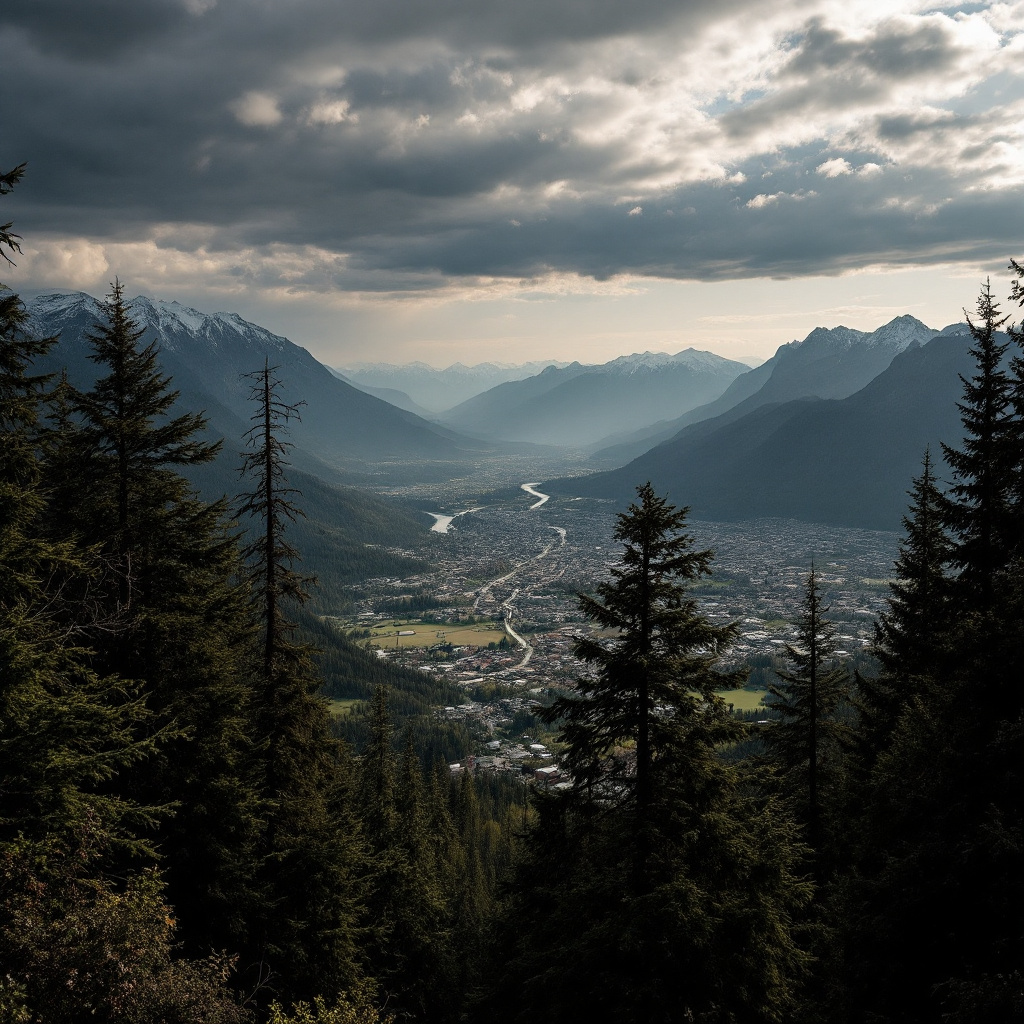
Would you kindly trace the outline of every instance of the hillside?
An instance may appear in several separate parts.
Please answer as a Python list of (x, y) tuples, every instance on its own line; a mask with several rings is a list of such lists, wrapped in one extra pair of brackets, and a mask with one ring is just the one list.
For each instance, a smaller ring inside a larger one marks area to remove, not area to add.
[[(243, 376), (262, 367), (268, 360), (284, 383), (283, 398), (290, 403), (302, 403), (301, 420), (291, 423), (290, 436), (310, 470), (317, 471), (307, 456), (340, 470), (362, 472), (381, 463), (404, 465), (416, 462), (432, 464), (431, 475), (450, 467), (453, 474), (481, 446), (346, 384), (302, 348), (232, 313), (205, 314), (178, 304), (138, 296), (129, 305), (133, 318), (145, 331), (143, 342), (157, 342), (161, 366), (173, 379), (183, 407), (206, 410), (212, 430), (227, 438), (240, 438), (250, 418), (249, 382)], [(60, 334), (60, 341), (43, 365), (50, 370), (66, 367), (73, 384), (93, 379), (86, 336), (102, 313), (99, 301), (83, 293), (55, 293), (37, 297), (27, 304), (33, 331), (43, 335)]]
[(690, 410), (672, 421), (655, 423), (626, 436), (609, 437), (590, 457), (596, 466), (620, 466), (672, 437), (691, 424), (727, 415), (735, 420), (761, 406), (803, 398), (845, 398), (859, 390), (889, 366), (895, 356), (909, 347), (925, 344), (939, 333), (910, 315), (902, 315), (870, 333), (840, 326), (832, 329), (818, 327), (804, 339), (781, 346), (770, 360), (736, 378), (722, 394), (710, 403)]
[(443, 414), (444, 422), (456, 429), (481, 436), (505, 440), (573, 446), (589, 445), (613, 432), (633, 430), (659, 419), (677, 416), (720, 395), (732, 381), (747, 371), (746, 365), (709, 353), (689, 349), (672, 356), (661, 352), (629, 355), (600, 365), (586, 366), (576, 363), (564, 368), (551, 367), (524, 381), (504, 383)]
[(637, 484), (649, 480), (675, 503), (691, 505), (694, 517), (729, 520), (773, 516), (877, 529), (897, 529), (906, 506), (906, 489), (918, 470), (927, 445), (937, 459), (941, 442), (959, 444), (961, 427), (956, 403), (961, 390), (960, 374), (971, 373), (967, 328), (953, 328), (922, 347), (914, 344), (895, 357), (888, 368), (858, 392), (844, 399), (801, 399), (762, 405), (741, 416), (726, 414), (693, 425), (621, 468), (584, 477), (549, 481), (541, 486), (547, 492), (630, 500)]

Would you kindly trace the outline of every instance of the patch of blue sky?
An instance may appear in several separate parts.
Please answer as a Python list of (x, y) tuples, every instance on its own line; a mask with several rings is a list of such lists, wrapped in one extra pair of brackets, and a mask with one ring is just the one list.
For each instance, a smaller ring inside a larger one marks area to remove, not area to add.
[(925, 17), (930, 14), (940, 13), (949, 15), (959, 13), (967, 15), (978, 13), (989, 9), (994, 4), (981, 0), (977, 2), (965, 2), (939, 3), (921, 12), (920, 16)]
[(962, 96), (949, 98), (943, 102), (942, 108), (960, 116), (969, 116), (997, 109), (1009, 102), (1018, 100), (1024, 97), (1024, 80), (1019, 73), (1016, 74), (1008, 70), (1002, 70), (971, 87)]
[(703, 106), (704, 112), (710, 116), (715, 117), (743, 107), (762, 98), (766, 95), (766, 90), (752, 90), (747, 92), (738, 100), (720, 94)]

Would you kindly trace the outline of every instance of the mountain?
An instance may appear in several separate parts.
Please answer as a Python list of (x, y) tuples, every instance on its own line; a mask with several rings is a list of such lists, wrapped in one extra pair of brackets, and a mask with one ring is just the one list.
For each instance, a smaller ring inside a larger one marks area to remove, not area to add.
[(373, 396), (392, 405), (426, 419), (432, 418), (432, 414), (427, 410), (413, 401), (411, 397), (404, 392), (393, 388), (377, 387), (360, 383), (348, 378), (340, 371), (329, 367), (330, 371), (334, 376), (360, 391)]
[(734, 520), (761, 517), (782, 517), (875, 529), (898, 529), (907, 501), (906, 493), (928, 445), (938, 463), (941, 443), (959, 444), (962, 433), (957, 406), (962, 386), (960, 376), (973, 374), (969, 333), (964, 325), (952, 325), (922, 346), (913, 341), (892, 359), (890, 365), (856, 393), (841, 399), (803, 398), (763, 404), (738, 417), (729, 412), (692, 425), (618, 470), (540, 484), (545, 492), (631, 500), (636, 485), (649, 480), (675, 503), (689, 505), (695, 518)]
[(400, 365), (381, 363), (356, 363), (348, 367), (337, 368), (337, 372), (358, 387), (403, 391), (416, 405), (433, 413), (440, 413), (500, 384), (533, 376), (549, 366), (561, 367), (567, 365), (553, 360), (516, 365), (490, 362), (467, 366), (459, 362), (439, 370), (422, 362)]
[[(297, 502), (305, 514), (290, 525), (289, 539), (303, 555), (302, 569), (319, 577), (320, 585), (313, 590), (313, 607), (336, 614), (352, 603), (347, 588), (357, 581), (376, 575), (406, 575), (421, 570), (424, 564), (412, 554), (429, 538), (425, 518), (381, 497), (338, 484), (343, 474), (322, 440), (323, 430), (300, 433), (299, 426), (313, 427), (314, 409), (333, 411), (336, 430), (346, 401), (353, 395), (365, 408), (384, 407), (377, 422), (387, 424), (390, 408), (336, 380), (303, 349), (230, 313), (209, 316), (173, 303), (137, 298), (130, 303), (133, 319), (147, 330), (143, 341), (156, 340), (160, 346), (160, 365), (172, 378), (171, 387), (180, 391), (179, 408), (188, 411), (204, 410), (209, 419), (208, 436), (226, 439), (220, 455), (211, 463), (189, 467), (186, 474), (207, 501), (237, 494), (249, 485), (238, 474), (242, 435), (249, 425), (248, 389), (239, 374), (263, 365), (264, 358), (279, 366), (296, 401), (303, 390), (313, 398), (303, 410), (307, 423), (294, 425), (289, 437), (297, 443), (289, 454), (288, 484), (301, 492)], [(89, 361), (86, 337), (101, 314), (99, 303), (86, 294), (43, 295), (27, 303), (33, 331), (46, 336), (60, 333), (60, 340), (40, 370), (66, 369), (72, 382), (85, 387), (96, 377), (96, 365)], [(404, 416), (389, 436), (410, 428), (413, 417)], [(358, 450), (369, 455), (366, 445)]]
[[(466, 462), (480, 446), (411, 413), (401, 410), (338, 379), (306, 350), (232, 313), (205, 314), (175, 302), (155, 301), (140, 295), (129, 302), (131, 316), (145, 331), (143, 342), (157, 342), (160, 364), (182, 394), (181, 404), (191, 410), (205, 410), (212, 429), (228, 439), (229, 447), (238, 448), (253, 411), (246, 373), (261, 369), (267, 360), (283, 381), (282, 398), (289, 403), (303, 403), (300, 420), (291, 422), (289, 439), (296, 445), (296, 462), (330, 479), (338, 470), (372, 472), (377, 463), (435, 463), (434, 472)], [(41, 295), (27, 303), (32, 329), (43, 335), (60, 334), (60, 341), (48, 358), (49, 368), (67, 367), (72, 383), (92, 381), (96, 367), (88, 360), (87, 335), (102, 316), (101, 303), (83, 292)]]
[(562, 368), (551, 367), (526, 380), (502, 384), (459, 405), (442, 416), (444, 423), (465, 433), (511, 441), (583, 446), (607, 436), (610, 432), (632, 430), (657, 420), (672, 417), (719, 396), (735, 378), (748, 371), (748, 366), (710, 353), (688, 349), (673, 355), (649, 352), (625, 356), (600, 365), (571, 364)]
[(859, 331), (841, 326), (830, 329), (818, 327), (802, 341), (794, 341), (780, 347), (770, 360), (738, 376), (715, 401), (690, 410), (672, 421), (653, 423), (627, 436), (609, 437), (590, 457), (596, 465), (619, 466), (672, 437), (687, 425), (726, 414), (736, 419), (761, 406), (802, 398), (844, 398), (858, 391), (889, 366), (894, 356), (912, 346), (925, 344), (939, 333), (910, 315), (902, 315), (872, 332)]

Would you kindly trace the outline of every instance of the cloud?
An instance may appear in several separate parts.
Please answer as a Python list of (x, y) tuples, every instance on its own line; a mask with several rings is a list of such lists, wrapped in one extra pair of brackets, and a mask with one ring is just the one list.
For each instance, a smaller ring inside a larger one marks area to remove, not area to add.
[(781, 192), (770, 194), (758, 194), (746, 202), (746, 208), (759, 209), (777, 202), (785, 194)]
[(557, 274), (588, 277), (609, 287), (624, 275), (706, 278), (820, 273), (894, 262), (1001, 258), (1024, 238), (1024, 7), (1001, 4), (930, 10), (915, 0), (783, 0), (779, 3), (643, 0), (628, 7), (599, 1), (385, 0), (293, 0), (288, 4), (234, 0), (96, 0), (87, 16), (79, 0), (18, 0), (0, 16), (0, 59), (14, 88), (0, 94), (5, 160), (29, 159), (29, 175), (4, 208), (25, 236), (47, 240), (24, 273), (35, 283), (132, 271), (117, 260), (136, 260), (155, 281), (212, 280), (211, 287), (278, 289), (284, 294), (425, 294), (487, 279), (549, 281)]
[(838, 176), (852, 173), (853, 169), (850, 163), (844, 158), (833, 158), (822, 163), (815, 169), (817, 173), (823, 175), (828, 178), (833, 178)]
[[(275, 97), (266, 93), (254, 91), (250, 91), (229, 105), (239, 122), (246, 126), (271, 127), (281, 123), (282, 115)], [(322, 104), (318, 109), (325, 109)]]

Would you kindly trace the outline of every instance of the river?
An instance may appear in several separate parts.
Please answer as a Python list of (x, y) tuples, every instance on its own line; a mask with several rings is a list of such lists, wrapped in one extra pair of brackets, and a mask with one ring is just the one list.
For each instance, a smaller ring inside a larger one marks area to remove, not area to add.
[(424, 513), (435, 519), (435, 523), (430, 529), (431, 532), (446, 534), (453, 520), (461, 516), (471, 512), (479, 511), (484, 507), (475, 507), (458, 512), (453, 515), (446, 515), (429, 512)]
[(542, 506), (549, 500), (550, 496), (542, 493), (534, 489), (539, 482), (534, 482), (530, 483), (523, 483), (520, 488), (533, 496), (541, 500), (539, 500), (529, 507), (531, 511)]

